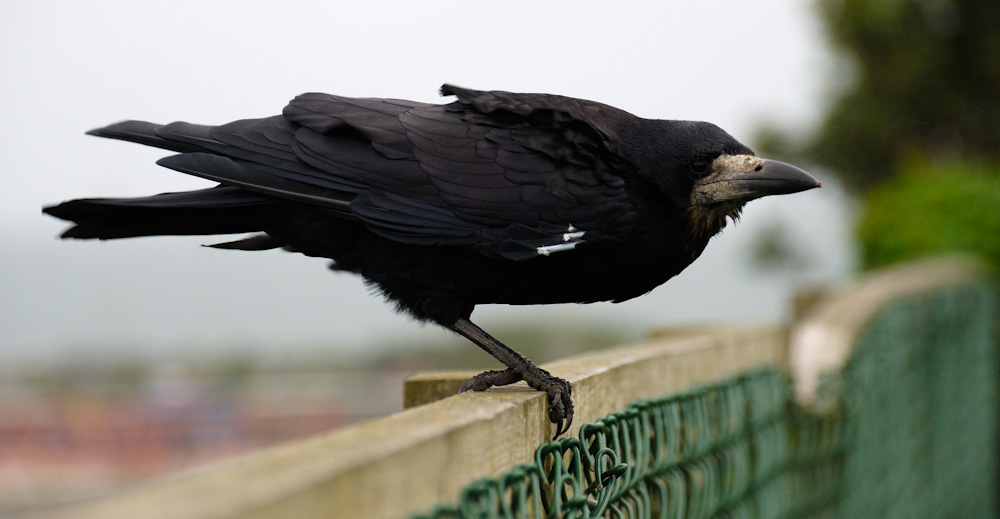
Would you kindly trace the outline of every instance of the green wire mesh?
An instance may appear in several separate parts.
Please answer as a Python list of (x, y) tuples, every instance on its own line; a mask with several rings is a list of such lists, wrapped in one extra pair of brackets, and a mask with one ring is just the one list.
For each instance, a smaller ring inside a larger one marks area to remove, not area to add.
[(934, 517), (963, 518), (998, 517), (997, 497), (998, 431), (998, 401), (997, 325), (1000, 321), (995, 291), (983, 287), (943, 291), (932, 296), (903, 301), (883, 311), (858, 340), (851, 360), (838, 382), (843, 388), (842, 406), (846, 417), (845, 446), (850, 455), (845, 459), (841, 516), (891, 518)]
[(641, 401), (580, 428), (578, 436), (543, 444), (536, 451), (534, 463), (519, 465), (500, 477), (480, 480), (465, 488), (457, 505), (441, 507), (413, 519), (674, 518), (700, 519), (958, 517), (996, 517), (997, 408), (996, 311), (994, 292), (985, 287), (970, 287), (893, 304), (870, 323), (845, 371), (827, 379), (825, 396), (841, 404), (825, 415), (810, 414), (791, 403), (789, 381), (774, 369), (762, 368), (719, 383), (660, 398)]
[[(788, 384), (781, 374), (767, 368), (721, 383), (673, 396), (634, 403), (626, 409), (582, 426), (578, 436), (544, 444), (537, 449), (534, 464), (520, 465), (499, 478), (481, 480), (466, 488), (457, 506), (439, 508), (421, 519), (592, 517), (628, 518), (647, 517), (686, 518), (733, 517), (787, 517), (792, 508), (821, 509), (831, 502), (835, 480), (827, 474), (839, 470), (835, 458), (839, 447), (835, 426), (813, 419), (806, 435), (790, 437), (788, 423), (795, 420), (788, 412)], [(799, 456), (797, 448), (810, 457)], [(789, 497), (799, 495), (794, 503)]]

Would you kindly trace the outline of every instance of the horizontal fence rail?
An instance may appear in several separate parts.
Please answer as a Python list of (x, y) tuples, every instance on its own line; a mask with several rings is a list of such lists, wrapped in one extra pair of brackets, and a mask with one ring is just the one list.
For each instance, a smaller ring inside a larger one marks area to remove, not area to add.
[(792, 329), (789, 363), (795, 386), (795, 397), (803, 406), (810, 407), (815, 403), (822, 377), (841, 371), (850, 359), (859, 337), (882, 310), (897, 300), (982, 282), (985, 273), (981, 264), (970, 257), (955, 256), (927, 260), (886, 269), (864, 276), (823, 297)]
[[(891, 430), (868, 428), (866, 416), (879, 411), (877, 405), (852, 416), (865, 399), (842, 389), (871, 379), (860, 375), (885, 366), (854, 360), (855, 347), (867, 352), (875, 339), (868, 330), (888, 318), (899, 326), (916, 319), (928, 321), (926, 311), (906, 306), (914, 297), (948, 309), (936, 322), (936, 330), (972, 329), (959, 342), (977, 344), (947, 362), (949, 377), (977, 362), (976, 376), (989, 379), (970, 395), (979, 416), (974, 431), (959, 437), (995, 449), (995, 399), (990, 410), (981, 409), (984, 399), (995, 395), (995, 331), (979, 322), (996, 307), (989, 289), (967, 289), (983, 285), (983, 275), (972, 261), (953, 259), (923, 263), (867, 278), (816, 303), (791, 330), (779, 327), (692, 330), (547, 364), (545, 369), (572, 382), (576, 414), (573, 428), (559, 442), (552, 442), (544, 395), (520, 385), (454, 395), (471, 373), (433, 373), (414, 376), (405, 384), (405, 411), (324, 435), (159, 479), (110, 497), (45, 511), (32, 517), (58, 518), (181, 517), (199, 519), (287, 517), (443, 518), (579, 516), (602, 512), (613, 517), (646, 517), (655, 510), (671, 509), (672, 517), (780, 517), (835, 516), (836, 510), (865, 510), (845, 494), (844, 473), (860, 479), (870, 465), (858, 465), (849, 452), (864, 434), (891, 435)], [(995, 450), (988, 463), (971, 463), (976, 488), (995, 482)], [(932, 380), (947, 391), (967, 391), (900, 356), (911, 371), (927, 372), (917, 385)], [(912, 457), (951, 428), (898, 451)], [(919, 352), (949, 345), (928, 340)], [(947, 324), (963, 313), (971, 316), (964, 323)], [(947, 456), (959, 456), (953, 448), (933, 450)], [(798, 509), (790, 496), (807, 497)], [(931, 414), (948, 403), (917, 411)], [(953, 419), (967, 419), (971, 411), (954, 414)], [(808, 408), (792, 404), (791, 393)], [(867, 354), (862, 358), (881, 359), (880, 354)]]

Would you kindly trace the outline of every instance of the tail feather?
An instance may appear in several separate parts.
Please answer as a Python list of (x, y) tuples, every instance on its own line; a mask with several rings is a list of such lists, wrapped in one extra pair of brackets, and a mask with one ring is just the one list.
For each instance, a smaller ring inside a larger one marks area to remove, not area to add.
[(185, 142), (163, 138), (157, 133), (164, 125), (144, 121), (128, 120), (85, 132), (89, 135), (137, 143), (177, 152), (202, 152), (207, 150), (191, 141)]
[(140, 198), (105, 198), (73, 200), (42, 209), (45, 213), (76, 223), (60, 236), (64, 238), (91, 239), (112, 239), (143, 236), (166, 235), (199, 235), (228, 234), (261, 231), (266, 217), (281, 202), (273, 198), (230, 187), (216, 187), (204, 190), (164, 194)]
[[(339, 182), (328, 180), (297, 159), (292, 147), (291, 127), (279, 117), (237, 121), (218, 127), (176, 122), (164, 125), (134, 120), (124, 121), (89, 131), (90, 135), (138, 143), (179, 153), (162, 159), (157, 164), (185, 173), (213, 180), (222, 184), (216, 188), (135, 198), (99, 198), (73, 200), (42, 209), (46, 214), (76, 223), (62, 234), (62, 238), (107, 239), (161, 235), (215, 235), (264, 231), (278, 211), (287, 210), (289, 205), (304, 204), (314, 211), (338, 218), (352, 220), (351, 203), (356, 190)], [(216, 245), (214, 247), (250, 250), (261, 250), (283, 246), (267, 235)]]
[(271, 195), (278, 198), (302, 202), (340, 213), (345, 217), (350, 216), (350, 206), (353, 194), (333, 190), (282, 177), (249, 166), (227, 157), (210, 153), (186, 153), (158, 159), (157, 164), (180, 172), (219, 182), (229, 186), (236, 186), (249, 191)]

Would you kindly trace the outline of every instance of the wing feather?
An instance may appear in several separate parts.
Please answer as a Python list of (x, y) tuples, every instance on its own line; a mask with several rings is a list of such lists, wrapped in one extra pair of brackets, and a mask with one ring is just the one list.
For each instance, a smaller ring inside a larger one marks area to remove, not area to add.
[[(589, 244), (626, 239), (634, 213), (618, 171), (623, 167), (612, 127), (587, 119), (615, 109), (594, 103), (555, 96), (472, 91), (454, 88), (459, 101), (442, 105), (309, 94), (294, 99), (283, 113), (289, 121), (307, 127), (296, 132), (296, 151), (307, 164), (360, 190), (351, 205), (354, 214), (376, 232), (391, 239), (420, 244), (462, 243), (472, 245), (482, 252), (522, 260), (526, 245), (511, 246), (516, 240), (505, 238), (504, 229), (516, 227), (539, 230), (530, 243), (558, 244), (569, 226), (583, 230)], [(361, 138), (344, 139), (348, 129)]]
[[(629, 238), (635, 215), (621, 173), (632, 167), (623, 160), (613, 121), (632, 116), (606, 105), (557, 96), (478, 91), (445, 85), (441, 92), (459, 98), (445, 106), (391, 99), (354, 98), (313, 93), (294, 98), (279, 116), (253, 120), (242, 120), (215, 127), (178, 122), (162, 126), (140, 122), (124, 122), (93, 132), (98, 135), (140, 142), (182, 152), (159, 161), (164, 166), (252, 192), (313, 205), (340, 216), (359, 220), (374, 232), (389, 239), (420, 245), (467, 245), (484, 254), (520, 260), (565, 250), (577, 250)], [(568, 233), (574, 237), (571, 245), (562, 245)]]

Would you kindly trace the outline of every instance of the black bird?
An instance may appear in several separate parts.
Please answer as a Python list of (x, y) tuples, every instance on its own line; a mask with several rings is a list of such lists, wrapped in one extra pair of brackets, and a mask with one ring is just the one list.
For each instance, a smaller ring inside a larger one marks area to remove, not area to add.
[(717, 126), (703, 122), (643, 119), (601, 103), (554, 95), (480, 91), (445, 85), (440, 92), (458, 99), (443, 106), (396, 99), (351, 98), (312, 92), (293, 99), (278, 116), (207, 126), (179, 122), (163, 125), (130, 120), (91, 131), (91, 135), (135, 142), (177, 152), (157, 164), (219, 183), (213, 188), (139, 198), (78, 199), (43, 209), (46, 213), (75, 223), (62, 238), (109, 239), (156, 235), (258, 234), (212, 247), (245, 250), (285, 249), (334, 260), (330, 268), (357, 273), (403, 311), (461, 334), (497, 358), (508, 369), (484, 372), (462, 385), (463, 392), (523, 381), (548, 395), (549, 415), (558, 436), (569, 428), (573, 415), (570, 384), (538, 367), (469, 321), (475, 305), (487, 303), (530, 304), (620, 302), (642, 295), (681, 272), (699, 256), (710, 239), (752, 199), (807, 190), (821, 185), (795, 166), (755, 157), (752, 151)]

